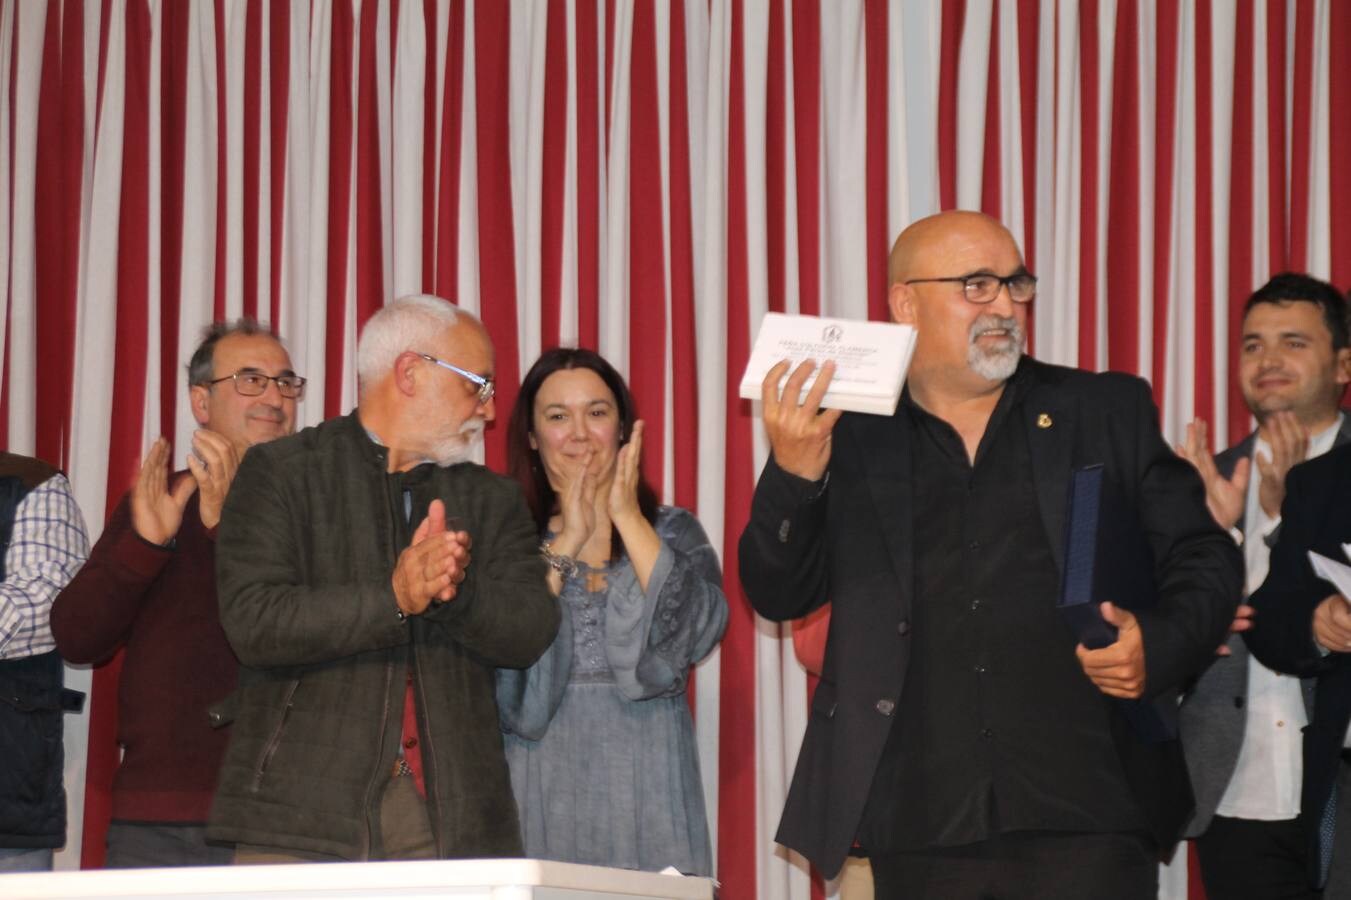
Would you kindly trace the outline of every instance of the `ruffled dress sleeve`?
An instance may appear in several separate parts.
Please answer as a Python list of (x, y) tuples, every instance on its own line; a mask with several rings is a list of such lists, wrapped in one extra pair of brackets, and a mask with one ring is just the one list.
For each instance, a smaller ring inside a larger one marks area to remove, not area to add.
[(677, 507), (660, 508), (655, 526), (662, 545), (645, 592), (630, 564), (619, 567), (611, 575), (605, 623), (606, 654), (620, 692), (631, 701), (681, 694), (685, 689), (690, 667), (708, 655), (723, 635), (728, 615), (718, 559), (702, 527), (691, 513)]

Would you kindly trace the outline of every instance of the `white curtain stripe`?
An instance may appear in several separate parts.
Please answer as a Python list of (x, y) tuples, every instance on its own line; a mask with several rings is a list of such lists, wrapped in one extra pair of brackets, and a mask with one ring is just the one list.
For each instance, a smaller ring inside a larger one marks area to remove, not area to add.
[(9, 282), (8, 370), (14, 387), (9, 391), (9, 448), (16, 453), (33, 453), (36, 437), (36, 352), (36, 238), (34, 217), (28, 212), (35, 209), (35, 179), (38, 100), (45, 21), (48, 10), (46, 0), (17, 7), (19, 35), (17, 78), (12, 90), (15, 97), (14, 126), (10, 137), (13, 147), (12, 167), (16, 175), (12, 184), (11, 251)]
[(423, 6), (413, 3), (401, 6), (394, 38), (396, 42), (389, 128), (381, 131), (381, 155), (392, 160), (388, 170), (391, 191), (387, 194), (393, 259), (387, 274), (391, 282), (384, 300), (422, 291), (424, 178), (429, 167), (434, 169), (434, 162), (424, 156), (425, 122), (424, 93), (427, 65), (426, 27)]
[[(630, 376), (628, 297), (630, 282), (631, 249), (628, 234), (632, 188), (630, 178), (632, 161), (630, 157), (631, 137), (630, 124), (632, 35), (635, 0), (616, 0), (612, 8), (614, 14), (612, 59), (606, 59), (606, 67), (598, 76), (603, 85), (607, 70), (612, 83), (609, 104), (610, 126), (608, 138), (609, 152), (602, 189), (606, 255), (602, 272), (599, 317), (599, 352), (613, 363), (627, 380)], [(598, 35), (598, 46), (605, 46), (604, 27)], [(606, 104), (598, 107), (598, 114), (603, 117)]]
[(1314, 0), (1316, 22), (1314, 30), (1314, 68), (1312, 110), (1312, 142), (1313, 146), (1312, 175), (1310, 181), (1311, 221), (1309, 227), (1309, 271), (1316, 273), (1328, 273), (1331, 268), (1331, 214), (1332, 202), (1330, 173), (1333, 164), (1345, 164), (1334, 160), (1330, 135), (1331, 125), (1330, 74), (1331, 40), (1329, 34), (1331, 4), (1341, 0)]
[(476, 0), (466, 0), (464, 7), (464, 42), (462, 59), (447, 61), (447, 66), (459, 66), (462, 75), (460, 171), (459, 178), (460, 206), (458, 220), (458, 243), (457, 256), (459, 263), (457, 296), (449, 299), (477, 315), (482, 309), (479, 286), (480, 259), (477, 229), (478, 225), (478, 139), (475, 22)]
[(512, 0), (510, 9), (512, 25), (510, 47), (509, 127), (512, 164), (512, 191), (517, 288), (518, 365), (522, 376), (538, 356), (541, 348), (541, 267), (544, 104), (548, 4), (521, 0)]
[(258, 60), (245, 60), (245, 36), (247, 4), (244, 0), (224, 0), (222, 11), (226, 34), (217, 36), (223, 47), (225, 79), (219, 87), (225, 99), (225, 122), (218, 125), (225, 138), (225, 192), (221, 200), (225, 209), (224, 309), (226, 318), (236, 318), (243, 314), (244, 272), (244, 160), (245, 120), (244, 91), (245, 67), (257, 68)]

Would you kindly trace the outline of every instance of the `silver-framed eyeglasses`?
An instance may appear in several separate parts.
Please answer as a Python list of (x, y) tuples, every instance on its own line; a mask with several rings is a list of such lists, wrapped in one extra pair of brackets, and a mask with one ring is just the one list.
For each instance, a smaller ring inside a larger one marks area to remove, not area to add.
[(1023, 304), (1030, 303), (1035, 298), (1037, 278), (1026, 271), (1020, 271), (1008, 276), (1000, 276), (986, 272), (975, 273), (959, 276), (913, 279), (903, 282), (908, 285), (922, 283), (961, 283), (965, 300), (975, 304), (988, 304), (997, 297), (1002, 287), (1007, 285), (1012, 302)]
[(480, 405), (486, 404), (493, 398), (495, 391), (494, 379), (490, 376), (482, 376), (444, 361), (431, 355), (414, 351), (416, 355), (441, 367), (450, 370), (478, 386), (477, 398)]
[(205, 386), (212, 386), (228, 380), (233, 382), (236, 393), (245, 396), (260, 396), (266, 392), (269, 381), (275, 382), (282, 397), (289, 399), (302, 399), (307, 379), (292, 373), (286, 373), (279, 376), (270, 376), (260, 371), (245, 369), (225, 376), (204, 382)]

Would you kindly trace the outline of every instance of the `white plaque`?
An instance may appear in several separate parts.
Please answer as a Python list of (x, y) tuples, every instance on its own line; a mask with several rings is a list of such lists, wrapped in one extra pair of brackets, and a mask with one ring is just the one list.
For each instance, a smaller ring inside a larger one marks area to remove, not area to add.
[[(1319, 577), (1331, 583), (1346, 600), (1351, 604), (1351, 567), (1340, 561), (1334, 560), (1309, 549), (1308, 556), (1315, 574)], [(1351, 559), (1351, 545), (1343, 545), (1343, 552)]]
[(739, 396), (746, 399), (761, 399), (763, 380), (773, 366), (786, 359), (791, 361), (790, 373), (800, 362), (811, 359), (819, 365), (803, 387), (803, 399), (815, 381), (821, 364), (832, 360), (837, 368), (822, 402), (822, 407), (889, 416), (895, 412), (915, 344), (916, 330), (910, 325), (792, 315), (770, 312), (764, 317), (739, 388)]

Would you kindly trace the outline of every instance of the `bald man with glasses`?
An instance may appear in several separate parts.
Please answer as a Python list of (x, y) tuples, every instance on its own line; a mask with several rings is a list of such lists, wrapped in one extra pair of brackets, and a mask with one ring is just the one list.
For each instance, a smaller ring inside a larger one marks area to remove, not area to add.
[(230, 694), (238, 678), (238, 664), (219, 622), (216, 587), (216, 531), (240, 461), (250, 447), (292, 433), (307, 380), (294, 372), (289, 355), (277, 336), (250, 319), (211, 324), (188, 364), (190, 409), (198, 425), (186, 454), (186, 469), (171, 473), (170, 445), (162, 436), (150, 447), (133, 486), (115, 510), (84, 567), (54, 601), (50, 623), (61, 655), (72, 663), (104, 664), (125, 649), (120, 677), (117, 739), (124, 752), (114, 778), (106, 866), (117, 868), (227, 864), (232, 849), (207, 844), (204, 832), (229, 729), (214, 727), (208, 711)]
[[(917, 328), (917, 340), (901, 403), (891, 417), (819, 409), (833, 370), (828, 363), (803, 402), (795, 402), (814, 366), (779, 364), (764, 380), (764, 416), (771, 449), (740, 544), (740, 576), (755, 610), (773, 620), (794, 619), (830, 602), (831, 618), (823, 668), (777, 839), (831, 875), (851, 851), (871, 857), (877, 898), (1154, 898), (1159, 857), (1171, 850), (1192, 805), (1175, 726), (1177, 691), (1213, 655), (1233, 617), (1241, 582), (1241, 561), (1232, 541), (1208, 516), (1201, 479), (1162, 441), (1147, 384), (1125, 375), (1088, 373), (1039, 363), (1022, 353), (1036, 284), (1008, 230), (987, 215), (953, 211), (921, 220), (899, 235), (890, 260), (892, 318)], [(1067, 553), (1067, 509), (1071, 479), (1080, 469), (1102, 473), (1101, 533), (1088, 533), (1100, 570), (1121, 575), (1089, 599), (1115, 637), (1090, 650), (1056, 610)]]

